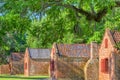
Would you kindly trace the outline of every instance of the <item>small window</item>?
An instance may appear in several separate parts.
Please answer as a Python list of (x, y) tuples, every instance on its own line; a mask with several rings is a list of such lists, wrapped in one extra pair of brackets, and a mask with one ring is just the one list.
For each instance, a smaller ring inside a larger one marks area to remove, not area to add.
[(25, 63), (24, 68), (25, 69), (27, 69), (27, 63)]
[(105, 39), (105, 48), (108, 48), (108, 39)]
[(108, 71), (108, 58), (104, 58), (106, 59), (101, 59), (101, 72), (107, 73)]

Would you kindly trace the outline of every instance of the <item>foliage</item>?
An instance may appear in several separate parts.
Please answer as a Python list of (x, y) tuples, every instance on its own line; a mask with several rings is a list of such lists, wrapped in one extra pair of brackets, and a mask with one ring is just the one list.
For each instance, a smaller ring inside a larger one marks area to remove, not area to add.
[(71, 44), (72, 43), (90, 43), (91, 41), (95, 41), (99, 43), (101, 42), (103, 34), (106, 28), (115, 29), (120, 30), (120, 17), (119, 13), (120, 13), (119, 7), (120, 7), (119, 3), (120, 3), (119, 1), (109, 0), (86, 0), (88, 1), (82, 0), (1, 0), (0, 5), (0, 45), (1, 49), (0, 52), (1, 54), (5, 53), (6, 54), (15, 51), (24, 51), (25, 47), (40, 48), (50, 48), (53, 43), (54, 42)]
[(120, 47), (120, 42), (118, 42), (117, 44), (116, 42), (115, 49), (116, 47), (119, 51)]
[(88, 43), (93, 42), (91, 41), (96, 41), (98, 43), (102, 42), (101, 41), (101, 33), (96, 31), (93, 35), (93, 36), (89, 38)]
[[(14, 14), (10, 13), (12, 14), (7, 14), (4, 16), (0, 16), (0, 37), (1, 35), (0, 40), (0, 45), (1, 43), (0, 48), (0, 54), (7, 55), (11, 53), (12, 52), (20, 51), (24, 51), (26, 47), (27, 43), (26, 45), (26, 34), (25, 36), (26, 31), (29, 26), (29, 19), (25, 18), (20, 18), (19, 14)], [(8, 56), (3, 56), (5, 57), (0, 57), (2, 58), (0, 59), (5, 58), (6, 61), (6, 58)]]

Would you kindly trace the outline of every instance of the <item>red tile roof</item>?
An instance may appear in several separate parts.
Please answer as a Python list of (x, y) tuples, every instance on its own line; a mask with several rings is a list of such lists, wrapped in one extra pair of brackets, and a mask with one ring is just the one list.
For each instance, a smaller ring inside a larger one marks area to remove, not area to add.
[(23, 59), (24, 58), (24, 54), (22, 53), (11, 53), (11, 60), (15, 61), (19, 61)]
[(59, 44), (55, 45), (58, 47), (59, 54), (62, 55), (70, 57), (90, 57), (90, 45), (88, 44)]
[(120, 32), (116, 31), (111, 31), (113, 38), (116, 43), (120, 42)]

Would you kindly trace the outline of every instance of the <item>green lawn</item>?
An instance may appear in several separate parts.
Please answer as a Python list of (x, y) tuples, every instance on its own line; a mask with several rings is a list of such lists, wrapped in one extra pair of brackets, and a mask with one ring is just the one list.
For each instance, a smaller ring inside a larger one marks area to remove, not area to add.
[(34, 76), (26, 77), (22, 75), (0, 75), (0, 80), (38, 80), (42, 79), (40, 80), (47, 78), (49, 78), (49, 76)]

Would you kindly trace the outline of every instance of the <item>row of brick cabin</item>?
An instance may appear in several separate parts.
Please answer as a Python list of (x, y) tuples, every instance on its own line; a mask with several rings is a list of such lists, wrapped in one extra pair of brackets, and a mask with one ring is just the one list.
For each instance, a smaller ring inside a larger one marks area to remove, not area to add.
[[(9, 65), (5, 65), (0, 66), (0, 71), (1, 74), (13, 74), (11, 75), (20, 74), (24, 74), (25, 76), (38, 75), (48, 75), (48, 70), (50, 58), (50, 49), (39, 49), (27, 48), (25, 52), (26, 53), (11, 53), (9, 61)], [(3, 66), (6, 70), (7, 69), (7, 72), (5, 69), (4, 72), (1, 68), (3, 68)], [(5, 67), (7, 66), (7, 68)]]
[[(95, 65), (93, 66), (89, 66), (91, 67), (90, 69), (92, 69), (94, 70), (89, 70), (89, 68), (90, 67), (86, 67), (88, 68), (88, 70), (87, 70), (89, 74), (86, 73), (86, 74), (88, 78), (84, 78), (87, 80), (120, 80), (120, 51), (115, 47), (120, 41), (120, 32), (116, 31), (112, 31), (108, 29), (106, 29), (101, 45), (99, 49), (97, 48), (99, 47), (93, 47), (93, 49), (91, 44), (91, 46), (84, 44), (71, 44), (67, 45), (63, 44), (54, 44), (52, 48), (51, 55), (51, 66), (50, 71), (51, 77), (55, 77), (56, 79), (61, 78), (67, 78), (67, 79), (71, 78), (73, 80), (84, 80), (83, 76), (80, 75), (85, 74), (82, 71), (82, 70), (85, 65), (84, 64), (81, 69), (80, 66), (81, 66), (80, 64), (84, 62), (86, 63), (87, 62), (81, 59), (86, 58), (85, 60), (90, 59), (95, 59), (90, 61)], [(95, 69), (93, 68), (97, 68), (95, 67), (98, 66), (97, 69)], [(96, 64), (93, 63), (97, 62), (96, 63)], [(92, 55), (89, 55), (90, 54)], [(90, 58), (91, 57), (93, 58)], [(96, 61), (97, 60), (99, 61)]]
[[(38, 74), (42, 74), (38, 71), (44, 70), (41, 72), (44, 72), (46, 74), (50, 73), (50, 76), (56, 78), (56, 79), (61, 78), (61, 79), (65, 78), (75, 80), (84, 80), (84, 71), (83, 68), (86, 64), (86, 62), (90, 59), (94, 59), (89, 57), (92, 57), (93, 57), (94, 54), (94, 49), (98, 49), (96, 50), (100, 52), (95, 52), (95, 54), (99, 55), (100, 56), (96, 57), (98, 61), (99, 58), (98, 73), (96, 71), (96, 74), (98, 74), (98, 78), (96, 79), (92, 78), (85, 78), (87, 80), (120, 80), (120, 76), (119, 78), (120, 72), (120, 54), (119, 50), (117, 50), (114, 46), (120, 42), (120, 32), (116, 31), (112, 31), (108, 29), (105, 32), (100, 48), (96, 47), (91, 48), (89, 44), (53, 44), (53, 46), (50, 55), (50, 50), (48, 51), (41, 50), (37, 49), (33, 49), (27, 48), (25, 53), (24, 60), (24, 73), (26, 76)], [(90, 72), (88, 68), (88, 72), (91, 73), (86, 76), (89, 77), (88, 75), (95, 74), (94, 71), (95, 70), (91, 71)], [(11, 68), (11, 71), (14, 75), (14, 69), (12, 70), (13, 65)], [(16, 60), (15, 56), (14, 59), (15, 60)], [(50, 69), (49, 66), (49, 64), (50, 65)], [(93, 67), (95, 68), (94, 65)], [(49, 63), (50, 60), (50, 64)], [(15, 62), (14, 64), (16, 64)], [(44, 68), (45, 66), (45, 70)], [(91, 56), (90, 55), (91, 53)], [(11, 64), (12, 66), (12, 63)]]

